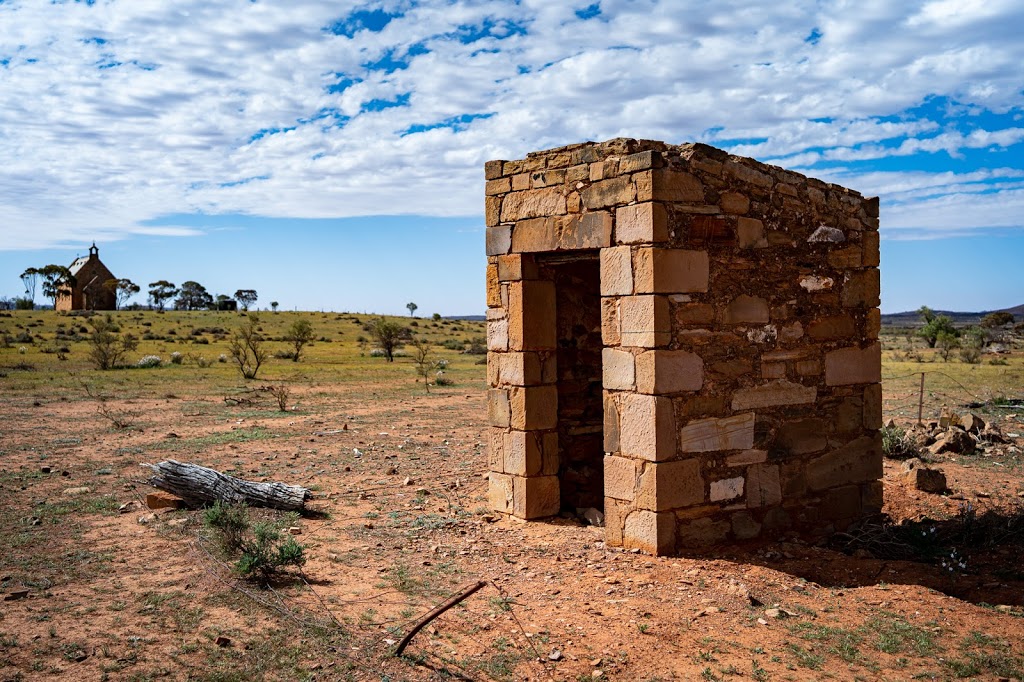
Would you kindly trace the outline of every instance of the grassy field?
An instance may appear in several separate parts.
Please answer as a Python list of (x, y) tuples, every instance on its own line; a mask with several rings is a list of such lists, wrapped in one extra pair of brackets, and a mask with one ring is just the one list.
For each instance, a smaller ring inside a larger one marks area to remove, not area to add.
[[(291, 350), (283, 338), (295, 320), (309, 320), (316, 339), (300, 362), (272, 357), (253, 380), (244, 380), (229, 356), (229, 337), (250, 318), (239, 313), (126, 311), (112, 314), (120, 329), (141, 339), (124, 369), (99, 371), (90, 363), (87, 318), (44, 311), (0, 313), (0, 496), (0, 595), (0, 679), (251, 680), (620, 680), (998, 679), (1024, 676), (1024, 580), (1016, 540), (963, 547), (952, 570), (945, 555), (899, 561), (804, 544), (796, 537), (764, 548), (726, 547), (710, 555), (657, 558), (605, 548), (602, 530), (567, 517), (528, 525), (490, 515), (486, 499), (486, 356), (465, 352), (483, 343), (483, 322), (394, 318), (427, 340), (453, 384), (424, 390), (408, 354), (391, 363), (374, 355), (367, 314), (260, 312), (258, 323), (273, 354)], [(310, 513), (299, 519), (262, 511), (258, 519), (296, 527), (309, 559), (301, 571), (262, 587), (240, 579), (196, 510), (151, 513), (141, 502), (150, 488), (138, 463), (171, 458), (195, 462), (248, 479), (300, 484), (314, 491)], [(1024, 430), (1013, 401), (1024, 398), (1024, 358), (1019, 348), (972, 363), (943, 359), (918, 340), (890, 334), (883, 341), (885, 415), (905, 425), (916, 420), (921, 374), (925, 376), (924, 417), (969, 404), (1008, 433)], [(886, 511), (898, 522), (949, 533), (975, 510), (1012, 509), (1024, 492), (1019, 439), (975, 457), (932, 457), (951, 481), (949, 495), (925, 495), (904, 487), (898, 461), (885, 463)], [(484, 579), (487, 587), (422, 630), (403, 659), (389, 654), (413, 621), (467, 582)], [(289, 388), (285, 412), (267, 389)], [(159, 355), (158, 367), (138, 368), (139, 359)]]

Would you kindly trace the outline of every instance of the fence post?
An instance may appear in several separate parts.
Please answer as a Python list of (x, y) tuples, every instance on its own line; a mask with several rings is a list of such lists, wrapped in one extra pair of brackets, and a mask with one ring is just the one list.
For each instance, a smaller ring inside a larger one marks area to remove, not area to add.
[(923, 426), (922, 416), (923, 412), (923, 399), (925, 380), (925, 372), (921, 371), (921, 377), (919, 395), (918, 418), (917, 422), (918, 426)]

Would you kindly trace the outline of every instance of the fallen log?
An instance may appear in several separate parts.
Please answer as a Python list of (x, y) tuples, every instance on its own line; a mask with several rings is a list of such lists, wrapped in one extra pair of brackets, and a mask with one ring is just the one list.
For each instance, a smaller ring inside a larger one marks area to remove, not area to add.
[(171, 460), (165, 460), (155, 464), (144, 463), (140, 465), (155, 472), (148, 480), (148, 484), (181, 497), (190, 508), (202, 507), (217, 501), (234, 504), (244, 503), (250, 506), (295, 511), (302, 509), (306, 500), (311, 497), (311, 490), (302, 487), (280, 483), (260, 483), (243, 480), (203, 466)]
[(430, 611), (419, 619), (399, 643), (394, 653), (396, 657), (401, 655), (413, 638), (424, 626), (449, 609), (458, 604), (474, 593), (486, 586), (486, 581), (477, 581), (466, 585), (457, 593)]

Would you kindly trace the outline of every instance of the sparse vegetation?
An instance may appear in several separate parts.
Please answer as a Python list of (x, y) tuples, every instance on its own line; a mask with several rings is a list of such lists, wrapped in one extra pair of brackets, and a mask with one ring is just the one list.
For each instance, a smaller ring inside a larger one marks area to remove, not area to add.
[(249, 315), (246, 320), (235, 332), (231, 338), (229, 348), (231, 356), (238, 366), (239, 371), (245, 379), (255, 379), (260, 368), (269, 356), (269, 351), (266, 347), (264, 337), (259, 327), (259, 317), (254, 313)]

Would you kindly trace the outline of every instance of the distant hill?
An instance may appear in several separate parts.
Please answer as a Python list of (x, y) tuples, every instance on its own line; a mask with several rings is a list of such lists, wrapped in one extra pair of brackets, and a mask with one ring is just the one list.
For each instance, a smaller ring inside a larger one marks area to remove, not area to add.
[[(955, 324), (959, 326), (974, 325), (978, 324), (984, 316), (992, 312), (1008, 312), (1014, 315), (1020, 321), (1024, 316), (1024, 303), (1018, 306), (992, 311), (970, 312), (962, 312), (938, 310), (934, 311), (936, 315), (945, 315), (951, 318)], [(901, 313), (885, 314), (881, 316), (882, 325), (890, 327), (913, 327), (922, 326), (923, 322), (916, 311), (906, 311)]]

